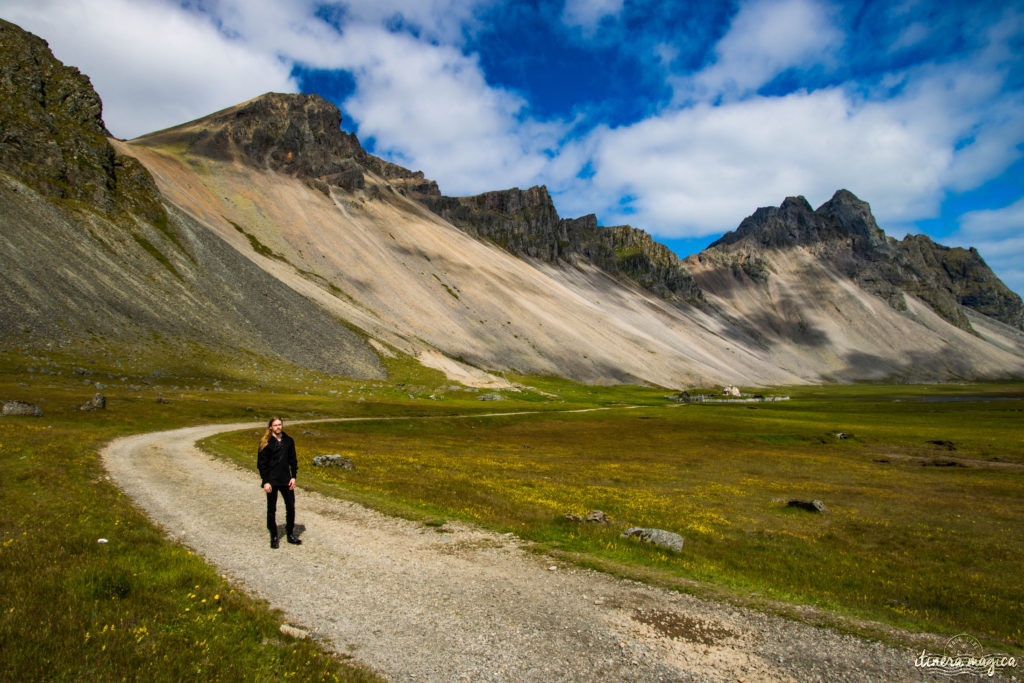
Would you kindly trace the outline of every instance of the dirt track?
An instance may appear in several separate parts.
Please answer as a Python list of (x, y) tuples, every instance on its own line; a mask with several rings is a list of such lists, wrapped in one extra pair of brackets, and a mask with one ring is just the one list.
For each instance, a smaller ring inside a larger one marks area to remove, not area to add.
[(299, 528), (304, 545), (270, 549), (263, 520), (265, 503), (257, 475), (202, 454), (193, 444), (200, 439), (219, 432), (262, 426), (252, 423), (210, 425), (120, 438), (103, 450), (102, 459), (115, 480), (149, 517), (245, 589), (284, 611), (288, 622), (324, 639), (337, 652), (352, 656), (392, 680), (575, 680), (848, 680), (917, 678), (912, 653), (753, 611), (699, 599), (565, 565), (523, 550), (517, 538), (449, 523), (449, 533), (300, 490), (297, 497)]

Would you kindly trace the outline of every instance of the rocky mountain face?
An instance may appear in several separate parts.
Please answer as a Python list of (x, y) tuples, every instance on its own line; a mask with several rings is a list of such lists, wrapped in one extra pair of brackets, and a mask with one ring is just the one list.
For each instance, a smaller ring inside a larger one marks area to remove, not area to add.
[(342, 118), (339, 108), (317, 95), (268, 93), (246, 102), (191, 122), (144, 136), (139, 140), (153, 146), (180, 146), (188, 153), (217, 160), (238, 160), (257, 168), (265, 168), (302, 178), (325, 194), (330, 186), (350, 191), (365, 188), (365, 172), (369, 171), (392, 181), (394, 185), (420, 192), (437, 192), (436, 183), (425, 179), (422, 172), (414, 172), (369, 154), (363, 149), (355, 134), (344, 132), (340, 126)]
[(881, 298), (897, 311), (907, 310), (906, 293), (925, 301), (940, 316), (961, 329), (971, 330), (971, 324), (961, 307), (966, 307), (1020, 330), (1024, 319), (1024, 307), (1020, 298), (1002, 283), (974, 249), (950, 248), (935, 243), (925, 235), (910, 235), (901, 241), (887, 237), (877, 224), (867, 203), (845, 190), (838, 190), (831, 199), (815, 211), (803, 197), (789, 197), (778, 207), (760, 208), (737, 228), (708, 247), (697, 258), (730, 266), (738, 273), (742, 271), (754, 280), (764, 281), (772, 276), (764, 258), (767, 252), (802, 247), (830, 264), (866, 291)]
[(203, 349), (230, 350), (247, 359), (276, 358), (316, 369), (375, 378), (383, 374), (378, 358), (359, 337), (317, 305), (275, 279), (181, 211), (164, 202), (149, 171), (133, 157), (115, 152), (101, 118), (102, 102), (85, 75), (56, 61), (45, 42), (12, 24), (0, 21), (0, 234), (0, 258), (5, 264), (0, 311), (0, 340), (5, 344), (75, 343), (94, 350), (158, 345), (202, 355)]
[(141, 137), (138, 142), (151, 146), (180, 147), (187, 153), (221, 161), (238, 160), (257, 168), (267, 168), (301, 178), (325, 194), (333, 187), (349, 192), (367, 189), (365, 173), (370, 172), (388, 181), (386, 185), (370, 185), (370, 195), (378, 199), (382, 189), (414, 198), (429, 209), (477, 238), (489, 240), (515, 255), (537, 258), (553, 263), (587, 260), (613, 276), (624, 276), (664, 298), (698, 303), (703, 295), (675, 255), (644, 232), (627, 226), (599, 227), (593, 214), (575, 219), (560, 219), (545, 187), (484, 193), (475, 197), (442, 197), (435, 181), (426, 179), (421, 171), (411, 171), (365, 152), (355, 134), (340, 129), (342, 118), (338, 108), (317, 95), (269, 93), (198, 120)]
[(167, 220), (156, 195), (156, 189), (147, 171), (133, 158), (116, 154), (107, 140), (108, 134), (102, 119), (102, 105), (87, 76), (57, 60), (43, 40), (6, 21), (0, 20), (0, 130), (0, 170), (16, 177), (46, 196), (76, 201), (83, 206), (106, 213), (129, 212), (152, 222)]
[(450, 197), (433, 194), (418, 193), (413, 196), (441, 217), (476, 237), (494, 242), (513, 255), (540, 259), (551, 263), (587, 261), (613, 276), (625, 276), (644, 288), (666, 299), (695, 303), (703, 301), (703, 293), (686, 270), (681, 260), (665, 246), (654, 241), (646, 232), (627, 225), (610, 227), (599, 226), (594, 214), (572, 219), (560, 218), (545, 186), (536, 186), (526, 190), (514, 189), (490, 192), (468, 197)]

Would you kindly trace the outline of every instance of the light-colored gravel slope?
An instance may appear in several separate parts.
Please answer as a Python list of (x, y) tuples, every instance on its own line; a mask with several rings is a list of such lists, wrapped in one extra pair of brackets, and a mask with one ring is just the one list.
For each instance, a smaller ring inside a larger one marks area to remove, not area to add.
[[(450, 523), (448, 533), (301, 490), (297, 494), (298, 524), (304, 545), (270, 549), (264, 524), (265, 502), (257, 474), (211, 458), (194, 447), (197, 440), (216, 433), (260, 425), (245, 423), (201, 426), (120, 438), (104, 449), (102, 459), (118, 485), (156, 522), (242, 587), (284, 611), (288, 622), (324, 638), (335, 651), (350, 655), (392, 680), (640, 681), (677, 680), (905, 680), (917, 677), (912, 653), (725, 604), (711, 602), (561, 564), (522, 549), (517, 538)], [(279, 504), (279, 522), (283, 524), (283, 504)]]

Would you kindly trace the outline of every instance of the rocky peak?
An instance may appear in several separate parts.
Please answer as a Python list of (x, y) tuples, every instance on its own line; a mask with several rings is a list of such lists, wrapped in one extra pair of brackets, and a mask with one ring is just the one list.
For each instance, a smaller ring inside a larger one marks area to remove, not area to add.
[(879, 248), (886, 249), (887, 243), (884, 233), (877, 225), (868, 204), (847, 190), (838, 190), (830, 200), (815, 211), (803, 196), (787, 197), (779, 207), (761, 207), (744, 220), (736, 230), (725, 235), (710, 246), (727, 245), (743, 242), (751, 247), (776, 248), (791, 246), (808, 246), (839, 241), (848, 241), (857, 252), (865, 252)]
[(251, 100), (185, 124), (144, 136), (138, 140), (149, 145), (184, 145), (188, 153), (223, 161), (237, 161), (260, 168), (265, 168), (351, 190), (364, 187), (363, 167), (358, 161), (368, 156), (354, 135), (343, 132), (340, 127), (342, 117), (338, 108), (317, 95), (267, 93)]
[(745, 243), (758, 248), (777, 248), (789, 246), (804, 245), (820, 241), (831, 234), (833, 227), (817, 215), (803, 196), (787, 197), (779, 207), (761, 207), (742, 222), (736, 230), (728, 233), (711, 245), (711, 247)]
[(77, 201), (105, 212), (125, 211), (142, 215), (149, 220), (157, 220), (165, 215), (157, 199), (152, 177), (134, 159), (117, 155), (107, 139), (108, 134), (102, 119), (102, 104), (89, 79), (75, 68), (66, 66), (54, 57), (46, 42), (11, 23), (0, 20), (0, 89), (5, 94), (0, 100), (0, 171), (10, 174), (47, 196)]
[(110, 214), (129, 213), (151, 222), (166, 221), (166, 214), (157, 197), (157, 189), (152, 176), (134, 159), (117, 154), (109, 141), (102, 117), (102, 103), (87, 76), (57, 60), (44, 40), (0, 19), (0, 132), (0, 170), (31, 186), (46, 197), (77, 202), (77, 206)]
[(746, 273), (752, 280), (767, 279), (769, 270), (759, 267), (768, 251), (801, 247), (829, 262), (865, 290), (882, 298), (896, 310), (906, 310), (905, 294), (911, 294), (926, 302), (934, 311), (954, 325), (970, 330), (971, 326), (960, 306), (965, 306), (1020, 329), (1024, 315), (1021, 299), (1004, 285), (986, 265), (976, 250), (951, 249), (934, 243), (924, 235), (909, 236), (901, 242), (889, 239), (875, 221), (869, 205), (847, 190), (840, 190), (827, 202), (814, 211), (803, 197), (789, 197), (778, 207), (759, 208), (734, 231), (726, 234), (697, 257), (729, 266), (735, 274)]
[(248, 101), (188, 123), (144, 136), (138, 140), (150, 145), (183, 145), (188, 153), (224, 161), (238, 161), (259, 168), (265, 168), (303, 178), (325, 193), (330, 185), (351, 191), (365, 187), (365, 171), (370, 171), (384, 178), (403, 191), (407, 188), (421, 194), (440, 194), (434, 182), (424, 178), (423, 172), (411, 171), (367, 153), (355, 134), (341, 130), (342, 116), (338, 107), (316, 94), (267, 93)]
[(267, 93), (242, 104), (207, 117), (208, 129), (214, 135), (202, 135), (196, 140), (194, 149), (206, 152), (208, 156), (228, 155), (237, 150), (249, 161), (279, 170), (295, 172), (308, 172), (318, 170), (330, 161), (331, 157), (349, 157), (366, 154), (355, 136), (343, 132), (340, 127), (342, 117), (337, 107), (316, 95)]
[(872, 247), (883, 248), (888, 245), (884, 233), (878, 226), (874, 218), (868, 203), (861, 200), (848, 190), (840, 189), (835, 193), (831, 199), (820, 207), (816, 212), (831, 219), (846, 233), (854, 237), (859, 247), (864, 248)]

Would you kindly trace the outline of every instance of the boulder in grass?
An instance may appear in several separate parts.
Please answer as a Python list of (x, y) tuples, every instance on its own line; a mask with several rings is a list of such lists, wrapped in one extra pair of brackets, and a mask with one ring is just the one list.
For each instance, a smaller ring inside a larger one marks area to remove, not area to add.
[(39, 407), (33, 404), (21, 401), (14, 400), (4, 401), (2, 407), (2, 416), (27, 416), (40, 417), (44, 414)]
[(825, 505), (822, 501), (818, 500), (807, 501), (795, 499), (792, 499), (787, 502), (787, 507), (793, 507), (817, 513), (824, 513), (828, 511)]
[(101, 393), (97, 393), (87, 402), (81, 406), (80, 410), (85, 411), (106, 410), (106, 399)]
[(603, 511), (597, 510), (591, 510), (586, 516), (585, 521), (591, 523), (595, 523), (605, 525), (610, 524), (610, 519)]
[(314, 456), (312, 460), (314, 465), (324, 467), (330, 466), (337, 467), (346, 470), (355, 470), (354, 462), (351, 459), (335, 454), (324, 455)]
[(635, 537), (642, 541), (676, 552), (681, 552), (684, 542), (684, 538), (675, 533), (659, 529), (643, 528), (634, 527), (626, 530), (622, 535), (624, 537)]

